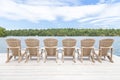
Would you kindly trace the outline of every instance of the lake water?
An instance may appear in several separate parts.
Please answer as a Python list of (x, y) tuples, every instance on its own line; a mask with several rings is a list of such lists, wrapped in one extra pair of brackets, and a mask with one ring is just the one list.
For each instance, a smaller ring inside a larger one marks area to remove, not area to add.
[(70, 36), (72, 37), (68, 36), (62, 36), (64, 37), (55, 36), (41, 36), (43, 37), (35, 36), (23, 36), (19, 37), (15, 36), (10, 36), (8, 37), (0, 37), (0, 53), (6, 53), (7, 52), (7, 48), (6, 50), (7, 46), (6, 41), (4, 41), (8, 38), (16, 38), (21, 40), (21, 44), (22, 48), (26, 48), (25, 41), (25, 39), (30, 38), (35, 38), (40, 40), (40, 47), (44, 47), (43, 40), (46, 38), (54, 38), (58, 39), (58, 47), (62, 47), (62, 40), (66, 38), (73, 38), (77, 40), (77, 42), (76, 47), (80, 47), (80, 40), (88, 38), (92, 38), (96, 40), (96, 41), (94, 46), (97, 50), (99, 45), (99, 40), (103, 39), (110, 38), (114, 39), (113, 47), (114, 51), (113, 49), (113, 54), (118, 55), (116, 56), (120, 56), (120, 37), (118, 36), (113, 37), (111, 36), (106, 36), (108, 37), (104, 36), (106, 37), (98, 36), (92, 36), (94, 37), (86, 36)]

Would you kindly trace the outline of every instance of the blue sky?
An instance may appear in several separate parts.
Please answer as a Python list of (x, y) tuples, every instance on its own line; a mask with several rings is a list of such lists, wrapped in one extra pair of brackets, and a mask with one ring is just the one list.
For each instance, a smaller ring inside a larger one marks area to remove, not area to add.
[(9, 30), (18, 29), (38, 29), (57, 28), (89, 28), (96, 29), (101, 28), (105, 29), (118, 28), (120, 29), (120, 0), (0, 0), (0, 26), (5, 28)]

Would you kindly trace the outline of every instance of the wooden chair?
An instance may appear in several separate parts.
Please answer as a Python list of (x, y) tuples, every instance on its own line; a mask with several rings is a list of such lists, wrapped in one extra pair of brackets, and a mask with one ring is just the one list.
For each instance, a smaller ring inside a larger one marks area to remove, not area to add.
[[(37, 62), (41, 61), (40, 60), (41, 55), (42, 53), (40, 49), (39, 48), (39, 40), (34, 38), (29, 38), (25, 40), (25, 41), (27, 47), (26, 48), (25, 54), (26, 52), (27, 55), (25, 63), (26, 62), (28, 62), (29, 57), (31, 59), (33, 57), (37, 57)], [(28, 53), (29, 54), (27, 54), (27, 53)]]
[(45, 58), (44, 62), (46, 62), (48, 56), (55, 56), (56, 58), (56, 63), (58, 59), (58, 52), (57, 48), (58, 40), (53, 38), (48, 38), (44, 40), (44, 44), (45, 48), (44, 53), (45, 51)]
[[(18, 57), (18, 62), (20, 62), (21, 61), (23, 56), (25, 55), (21, 53), (21, 41), (18, 39), (12, 38), (8, 38), (10, 39), (6, 39), (7, 45), (8, 45), (7, 52), (7, 59), (6, 63), (10, 61), (12, 58), (13, 56), (16, 60), (16, 57)], [(10, 55), (10, 51), (12, 54), (13, 55)]]
[(114, 41), (113, 39), (103, 39), (99, 41), (99, 50), (95, 52), (97, 54), (95, 54), (97, 57), (99, 62), (101, 62), (102, 58), (103, 56), (104, 58), (104, 60), (107, 56), (111, 63), (112, 62), (113, 64), (112, 56), (113, 50), (112, 45)]
[(94, 39), (84, 39), (82, 40), (81, 41), (81, 47), (82, 48), (78, 49), (80, 61), (83, 62), (83, 57), (89, 57), (90, 60), (91, 58), (92, 62), (95, 62), (94, 59), (94, 46), (93, 48), (95, 41)]
[(62, 42), (63, 47), (62, 54), (62, 60), (64, 63), (64, 57), (67, 56), (73, 57), (73, 61), (76, 62), (75, 59), (75, 52), (76, 40), (75, 39), (67, 38), (65, 39), (63, 39)]

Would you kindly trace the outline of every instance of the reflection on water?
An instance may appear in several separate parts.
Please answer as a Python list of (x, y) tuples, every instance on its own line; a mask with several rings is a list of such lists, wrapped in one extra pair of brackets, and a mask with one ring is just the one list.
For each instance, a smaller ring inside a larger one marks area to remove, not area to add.
[(25, 48), (26, 46), (24, 40), (27, 38), (36, 38), (40, 40), (40, 47), (44, 47), (43, 40), (46, 38), (54, 38), (58, 39), (58, 47), (62, 47), (62, 40), (66, 38), (73, 38), (77, 40), (77, 44), (76, 47), (80, 47), (80, 40), (87, 38), (92, 38), (96, 40), (94, 47), (97, 48), (98, 48), (99, 44), (99, 40), (101, 39), (110, 38), (114, 39), (113, 48), (114, 49), (113, 54), (120, 56), (120, 48), (119, 50), (120, 46), (120, 37), (116, 36), (116, 37), (109, 36), (111, 37), (96, 36), (98, 37), (94, 36), (90, 37), (91, 36), (61, 36), (63, 37), (55, 36), (50, 36), (52, 37), (48, 36), (42, 36), (44, 37), (39, 36), (41, 37), (37, 36), (28, 36), (24, 37), (24, 36), (17, 37), (13, 36), (8, 36), (10, 37), (3, 37), (5, 38), (1, 37), (0, 40), (0, 53), (6, 53), (6, 51), (7, 45), (5, 40), (8, 38), (17, 38), (21, 40), (21, 44), (22, 48)]

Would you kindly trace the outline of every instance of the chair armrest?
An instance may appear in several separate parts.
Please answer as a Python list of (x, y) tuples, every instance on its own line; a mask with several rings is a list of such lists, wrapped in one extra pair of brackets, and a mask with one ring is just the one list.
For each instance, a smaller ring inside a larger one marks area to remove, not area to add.
[(102, 48), (107, 48), (112, 49), (114, 47), (99, 47)]
[(90, 48), (90, 49), (95, 47), (80, 47), (83, 48)]
[(7, 47), (7, 49), (10, 49), (19, 48), (21, 47)]

